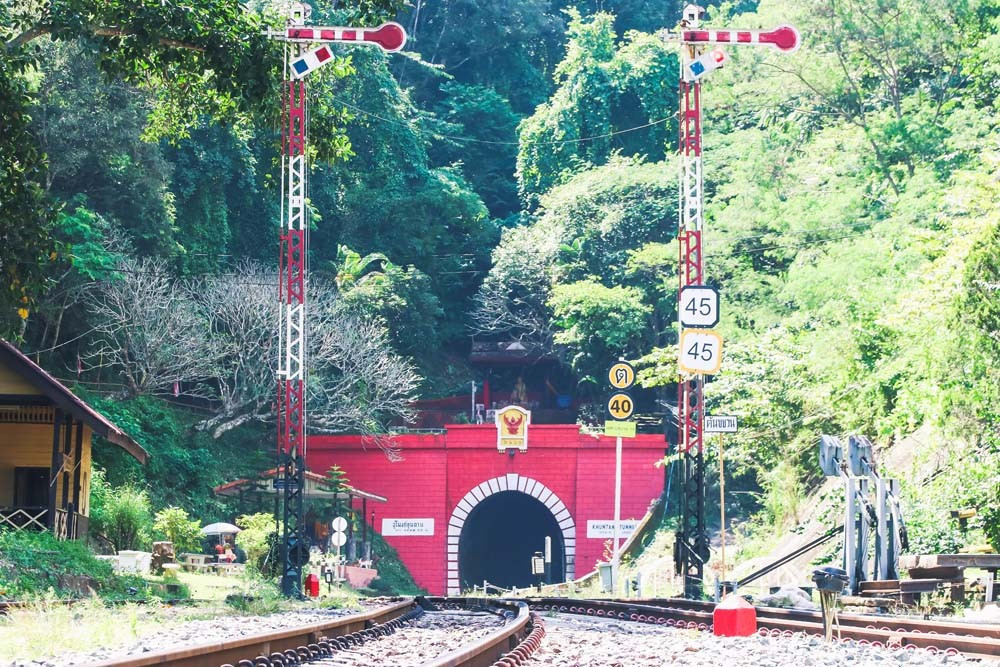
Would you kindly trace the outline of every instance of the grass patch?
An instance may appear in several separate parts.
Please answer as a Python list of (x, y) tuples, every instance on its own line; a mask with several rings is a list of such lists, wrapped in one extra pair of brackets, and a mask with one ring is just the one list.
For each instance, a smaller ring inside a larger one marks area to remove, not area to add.
[(369, 588), (377, 595), (415, 595), (426, 594), (426, 591), (418, 586), (400, 558), (397, 551), (386, 542), (379, 533), (374, 533), (374, 538), (372, 550), (375, 562), (374, 566), (378, 571), (378, 576), (369, 584)]
[(47, 532), (17, 531), (1, 531), (0, 536), (0, 600), (26, 601), (41, 597), (68, 598), (82, 598), (97, 595), (107, 600), (118, 601), (147, 601), (161, 599), (183, 598), (188, 596), (187, 588), (183, 585), (171, 592), (160, 582), (134, 575), (115, 575), (109, 563), (96, 558), (86, 545), (78, 541), (59, 541)]
[(220, 602), (232, 593), (242, 591), (245, 586), (243, 577), (233, 576), (221, 576), (217, 575), (182, 571), (177, 573), (177, 580), (189, 590), (191, 598), (199, 601)]
[(178, 610), (161, 608), (159, 604), (127, 604), (111, 606), (96, 598), (79, 601), (71, 605), (62, 604), (59, 598), (52, 595), (35, 599), (25, 606), (11, 609), (7, 616), (0, 616), (0, 660), (33, 660), (68, 651), (86, 651), (105, 646), (128, 644), (144, 636), (163, 630), (165, 622), (163, 612), (177, 615), (179, 621), (189, 619), (180, 617)]

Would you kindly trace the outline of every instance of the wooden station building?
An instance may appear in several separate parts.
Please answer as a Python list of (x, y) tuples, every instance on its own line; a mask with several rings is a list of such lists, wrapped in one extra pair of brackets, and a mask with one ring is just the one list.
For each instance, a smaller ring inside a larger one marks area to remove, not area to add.
[(58, 538), (73, 539), (86, 535), (88, 525), (92, 438), (95, 434), (122, 448), (141, 463), (147, 462), (148, 454), (142, 447), (8, 342), (0, 338), (0, 528), (52, 530)]

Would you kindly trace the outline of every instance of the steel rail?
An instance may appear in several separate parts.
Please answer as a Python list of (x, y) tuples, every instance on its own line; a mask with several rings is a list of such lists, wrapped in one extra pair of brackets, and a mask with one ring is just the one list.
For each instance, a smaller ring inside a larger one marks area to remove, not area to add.
[[(521, 601), (511, 601), (475, 598), (436, 598), (428, 598), (431, 603), (447, 608), (457, 604), (465, 608), (490, 607), (501, 609), (508, 620), (503, 627), (472, 643), (458, 648), (428, 663), (424, 667), (489, 667), (498, 663), (510, 654), (515, 654), (519, 647), (528, 640), (534, 628), (528, 627), (531, 620), (538, 626), (538, 620), (531, 617), (529, 606)], [(520, 664), (524, 659), (512, 660), (509, 664)], [(538, 646), (526, 652), (525, 658)]]
[[(887, 631), (953, 635), (964, 635), (1000, 639), (1000, 624), (980, 624), (942, 620), (932, 620), (883, 615), (841, 612), (837, 617), (841, 626), (853, 626), (867, 628), (875, 628)], [(756, 607), (758, 622), (762, 619), (787, 620), (807, 622), (821, 622), (821, 614), (817, 611), (771, 607)], [(706, 612), (712, 612), (715, 603), (675, 598), (641, 599), (642, 604), (685, 608)]]
[[(857, 614), (839, 614), (839, 637), (867, 644), (904, 648), (910, 647), (962, 653), (971, 658), (1000, 659), (1000, 626)], [(561, 598), (525, 598), (533, 610), (547, 610), (708, 630), (711, 626), (714, 603), (677, 598), (628, 601), (614, 600), (584, 600)], [(819, 612), (778, 608), (756, 607), (759, 634), (787, 636), (797, 633), (823, 635), (823, 626)]]
[(302, 626), (220, 642), (214, 642), (177, 649), (170, 649), (111, 660), (85, 663), (80, 667), (146, 667), (154, 665), (168, 665), (172, 667), (216, 667), (228, 663), (234, 664), (245, 659), (253, 660), (258, 656), (284, 652), (317, 643), (323, 636), (332, 637), (354, 634), (373, 624), (384, 624), (414, 609), (416, 604), (413, 598), (406, 598), (366, 612), (338, 617), (327, 622)]

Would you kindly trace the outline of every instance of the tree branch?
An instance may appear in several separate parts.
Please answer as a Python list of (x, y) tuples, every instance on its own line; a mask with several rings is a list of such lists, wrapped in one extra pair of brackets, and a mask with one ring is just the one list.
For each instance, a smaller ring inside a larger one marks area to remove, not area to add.
[[(51, 24), (40, 24), (30, 28), (7, 42), (5, 48), (7, 52), (20, 47), (40, 37), (51, 33), (57, 27)], [(84, 29), (97, 36), (114, 36), (121, 37), (138, 35), (135, 32), (117, 27), (101, 26), (88, 26)], [(199, 45), (168, 38), (159, 38), (158, 43), (162, 46), (184, 49), (203, 53), (207, 50)]]

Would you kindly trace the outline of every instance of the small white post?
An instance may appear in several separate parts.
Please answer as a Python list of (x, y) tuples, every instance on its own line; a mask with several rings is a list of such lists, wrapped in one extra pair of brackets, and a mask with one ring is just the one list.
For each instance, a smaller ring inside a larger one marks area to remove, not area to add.
[(720, 542), (721, 570), (720, 581), (726, 581), (726, 557), (725, 553), (726, 541), (725, 508), (725, 490), (724, 467), (724, 452), (723, 435), (720, 431), (719, 436), (719, 464), (720, 486)]
[(890, 561), (887, 514), (888, 514), (886, 481), (879, 476), (876, 480), (876, 506), (877, 516), (875, 557), (876, 565), (876, 580), (889, 580)]
[(856, 540), (857, 536), (856, 513), (856, 499), (855, 495), (856, 485), (855, 479), (848, 476), (845, 480), (846, 499), (845, 506), (844, 531), (844, 568), (847, 572), (849, 577), (849, 586), (852, 596), (857, 590), (857, 567)]
[(621, 489), (622, 475), (622, 439), (619, 435), (616, 440), (615, 496), (614, 507), (613, 550), (612, 573), (612, 592), (613, 596), (618, 596), (618, 574), (620, 562), (619, 546), (620, 532)]

